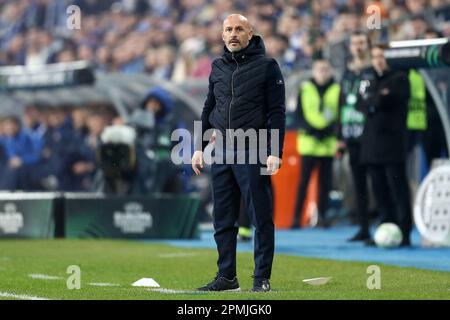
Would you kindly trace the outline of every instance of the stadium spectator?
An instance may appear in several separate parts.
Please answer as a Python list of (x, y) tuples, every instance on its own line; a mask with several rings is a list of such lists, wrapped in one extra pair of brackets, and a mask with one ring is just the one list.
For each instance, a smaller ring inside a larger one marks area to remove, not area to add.
[(2, 120), (2, 135), (0, 138), (0, 143), (5, 153), (6, 159), (6, 166), (3, 171), (0, 181), (0, 190), (29, 190), (30, 186), (26, 178), (30, 166), (38, 162), (42, 146), (40, 139), (38, 139), (29, 134), (21, 125), (20, 120), (17, 116), (9, 116)]
[(107, 121), (105, 115), (98, 111), (92, 111), (87, 118), (86, 124), (88, 131), (86, 135), (81, 137), (81, 144), (76, 147), (75, 150), (71, 149), (71, 158), (69, 162), (70, 164), (72, 179), (70, 179), (71, 183), (71, 189), (75, 191), (89, 191), (92, 187), (93, 179), (97, 170), (99, 165), (98, 163), (97, 152), (100, 146), (100, 134), (107, 125)]

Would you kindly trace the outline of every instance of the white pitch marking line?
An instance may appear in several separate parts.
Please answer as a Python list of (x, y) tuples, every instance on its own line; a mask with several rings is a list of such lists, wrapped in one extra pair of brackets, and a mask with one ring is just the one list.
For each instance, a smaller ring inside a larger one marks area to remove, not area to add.
[(35, 279), (48, 280), (59, 280), (63, 278), (61, 277), (48, 275), (42, 274), (29, 274), (28, 276), (31, 278)]
[(50, 300), (47, 298), (39, 297), (27, 295), (20, 294), (16, 294), (5, 292), (0, 292), (0, 297), (11, 298), (25, 300)]
[(150, 291), (167, 294), (175, 294), (192, 293), (204, 293), (200, 291), (188, 290), (178, 290), (168, 289), (158, 288), (156, 289), (149, 289), (149, 291)]
[(88, 283), (88, 285), (100, 287), (116, 287), (120, 286), (120, 284), (108, 283)]
[(164, 294), (208, 294), (213, 293), (211, 294), (218, 293), (232, 293), (236, 294), (245, 293), (244, 291), (231, 291), (233, 290), (228, 291), (218, 292), (214, 292), (210, 291), (210, 292), (195, 290), (179, 290), (160, 288), (156, 288), (154, 289), (147, 289), (150, 291), (156, 292)]

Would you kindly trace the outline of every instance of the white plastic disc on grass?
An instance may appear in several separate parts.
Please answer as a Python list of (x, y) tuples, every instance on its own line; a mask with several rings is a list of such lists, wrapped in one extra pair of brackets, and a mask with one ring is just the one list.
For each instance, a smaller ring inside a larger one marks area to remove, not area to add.
[(132, 286), (139, 287), (154, 287), (158, 288), (161, 286), (152, 278), (143, 278), (133, 283)]
[(320, 278), (305, 279), (302, 281), (310, 285), (315, 285), (315, 286), (319, 285), (323, 285), (327, 283), (332, 277), (318, 277)]

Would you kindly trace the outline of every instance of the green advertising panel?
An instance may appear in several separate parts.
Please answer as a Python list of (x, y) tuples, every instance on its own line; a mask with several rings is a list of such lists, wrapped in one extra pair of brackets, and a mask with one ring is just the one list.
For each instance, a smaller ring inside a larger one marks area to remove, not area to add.
[(0, 238), (54, 238), (55, 234), (55, 200), (58, 196), (55, 194), (39, 193), (35, 194), (17, 193), (0, 193)]
[(140, 239), (190, 239), (199, 237), (198, 228), (198, 211), (200, 200), (192, 196), (180, 195), (160, 195), (116, 197), (81, 194), (65, 194), (65, 238), (117, 238)]

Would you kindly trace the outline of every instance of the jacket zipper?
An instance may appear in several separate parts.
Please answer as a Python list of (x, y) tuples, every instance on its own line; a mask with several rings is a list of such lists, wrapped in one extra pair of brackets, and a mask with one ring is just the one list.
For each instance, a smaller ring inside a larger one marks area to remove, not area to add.
[(234, 76), (236, 72), (239, 68), (239, 65), (234, 55), (234, 53), (232, 53), (232, 58), (236, 63), (237, 68), (233, 71), (232, 75), (231, 84), (231, 90), (232, 94), (230, 103), (229, 108), (229, 123), (230, 143), (232, 142), (231, 127), (231, 110), (234, 97)]

